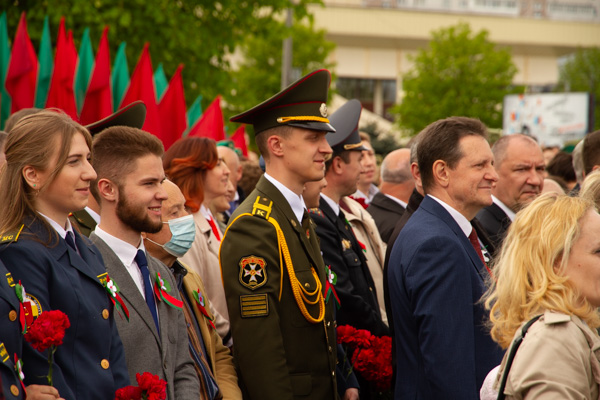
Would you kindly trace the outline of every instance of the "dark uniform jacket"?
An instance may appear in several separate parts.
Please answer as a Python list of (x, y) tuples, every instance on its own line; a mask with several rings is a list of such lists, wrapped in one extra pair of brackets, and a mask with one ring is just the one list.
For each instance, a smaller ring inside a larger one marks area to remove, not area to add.
[[(324, 319), (320, 322), (310, 322), (303, 314), (292, 290), (288, 261), (281, 263), (278, 244), (287, 246), (293, 267), (294, 286), (309, 301), (299, 300), (310, 316), (317, 318), (320, 312), (319, 298), (325, 287), (325, 271), (312, 221), (308, 217), (303, 227), (297, 219), (288, 202), (279, 190), (263, 176), (257, 184), (256, 188), (236, 210), (222, 241), (220, 252), (220, 261), (230, 317), (234, 346), (234, 359), (238, 368), (238, 376), (246, 399), (263, 400), (320, 399), (327, 400), (336, 399), (336, 337), (332, 311), (333, 301), (326, 305)], [(280, 226), (282, 237), (277, 238), (277, 230), (268, 218)]]
[(20, 304), (15, 292), (15, 283), (11, 275), (1, 261), (0, 264), (0, 377), (2, 384), (2, 393), (0, 393), (0, 399), (14, 399), (16, 400), (24, 398), (22, 387), (15, 366), (15, 356), (21, 360), (23, 339), (21, 331), (20, 316)]
[[(169, 306), (163, 301), (156, 301), (160, 328), (160, 336), (157, 331), (155, 323), (145, 300), (123, 263), (109, 246), (92, 231), (90, 238), (98, 248), (104, 259), (109, 276), (118, 284), (121, 296), (129, 311), (129, 321), (117, 317), (117, 326), (123, 342), (129, 375), (133, 382), (137, 373), (151, 372), (167, 382), (167, 400), (184, 400), (199, 399), (199, 381), (189, 351), (189, 343), (183, 311)], [(180, 300), (175, 280), (169, 269), (160, 261), (147, 254), (148, 269), (154, 286), (157, 271), (170, 288), (169, 294)]]
[(339, 297), (341, 306), (337, 313), (337, 319), (338, 325), (350, 325), (358, 329), (365, 329), (378, 336), (389, 335), (389, 329), (382, 320), (376, 295), (375, 288), (364, 254), (349, 224), (335, 213), (321, 196), (320, 203), (320, 213), (311, 214), (317, 226), (316, 231), (319, 238), (325, 264), (331, 267), (337, 276), (336, 290)]
[[(68, 315), (71, 325), (67, 330), (62, 344), (58, 348), (54, 356), (53, 380), (60, 396), (68, 400), (77, 399), (113, 399), (116, 389), (129, 385), (129, 381), (122, 343), (113, 316), (113, 307), (101, 282), (106, 273), (99, 251), (88, 239), (75, 232), (75, 242), (81, 256), (53, 231), (49, 232), (47, 227), (38, 219), (27, 221), (20, 234), (0, 245), (0, 258), (12, 274), (15, 282), (22, 281), (28, 296), (33, 302), (32, 308), (34, 317), (47, 310), (60, 310)], [(47, 384), (46, 377), (48, 370), (47, 355), (39, 352), (25, 342), (23, 349), (25, 384)], [(41, 241), (46, 241), (49, 237), (53, 237), (51, 244), (47, 246)]]
[(479, 211), (477, 215), (477, 218), (491, 240), (494, 247), (498, 250), (500, 249), (502, 242), (511, 223), (510, 219), (502, 209), (497, 204), (493, 203), (491, 205), (486, 207)]
[(405, 210), (405, 208), (397, 202), (391, 199), (381, 192), (377, 192), (373, 198), (367, 210), (371, 215), (375, 221), (378, 230), (383, 241), (388, 244), (388, 242), (396, 224), (401, 217)]

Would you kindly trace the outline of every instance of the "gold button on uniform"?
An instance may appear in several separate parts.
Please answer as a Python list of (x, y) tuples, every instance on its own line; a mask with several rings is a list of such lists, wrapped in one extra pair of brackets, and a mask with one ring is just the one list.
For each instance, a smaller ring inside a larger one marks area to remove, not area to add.
[(19, 394), (19, 390), (17, 386), (15, 385), (11, 385), (10, 388), (11, 393), (15, 396), (18, 396)]
[(104, 319), (108, 319), (109, 317), (109, 311), (106, 309), (105, 308), (102, 312), (102, 316)]
[(17, 318), (17, 312), (15, 310), (11, 310), (9, 313), (9, 317), (10, 321), (15, 321)]
[(109, 367), (109, 361), (105, 359), (104, 358), (101, 362), (101, 367), (104, 369), (108, 369)]

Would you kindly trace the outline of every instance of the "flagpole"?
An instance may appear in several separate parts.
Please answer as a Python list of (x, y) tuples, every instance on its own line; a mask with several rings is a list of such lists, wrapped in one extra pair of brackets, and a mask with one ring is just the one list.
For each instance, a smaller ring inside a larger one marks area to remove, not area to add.
[(286, 26), (289, 31), (289, 36), (283, 40), (282, 66), (281, 75), (281, 89), (286, 88), (290, 83), (292, 64), (292, 53), (293, 51), (292, 46), (293, 42), (292, 41), (291, 30), (293, 19), (293, 11), (291, 7), (287, 8)]

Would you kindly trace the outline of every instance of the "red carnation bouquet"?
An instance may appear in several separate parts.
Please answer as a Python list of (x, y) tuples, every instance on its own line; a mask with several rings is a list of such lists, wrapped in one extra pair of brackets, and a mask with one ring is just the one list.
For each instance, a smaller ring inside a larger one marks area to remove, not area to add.
[(48, 354), (49, 371), (47, 377), (48, 384), (53, 387), (53, 382), (52, 378), (53, 372), (53, 356), (58, 346), (62, 344), (66, 329), (70, 327), (70, 322), (68, 316), (60, 310), (43, 311), (38, 318), (32, 323), (24, 337), (26, 341), (30, 343), (38, 351), (43, 352), (49, 349)]
[(127, 386), (116, 391), (115, 396), (115, 400), (166, 400), (166, 389), (167, 383), (156, 375), (154, 375), (148, 372), (141, 374), (137, 373), (136, 376), (138, 387), (134, 386)]
[(375, 386), (378, 391), (385, 392), (391, 389), (392, 370), (391, 337), (387, 336), (379, 337), (372, 335), (368, 330), (356, 329), (348, 325), (337, 327), (337, 342), (346, 346), (352, 353), (351, 360), (352, 368), (359, 372), (362, 377)]

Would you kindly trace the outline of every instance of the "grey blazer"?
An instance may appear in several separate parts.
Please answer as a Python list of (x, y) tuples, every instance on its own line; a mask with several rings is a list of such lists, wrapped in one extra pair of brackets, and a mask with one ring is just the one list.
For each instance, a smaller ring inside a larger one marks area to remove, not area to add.
[[(91, 241), (97, 246), (104, 260), (108, 274), (119, 287), (121, 296), (129, 311), (129, 322), (123, 317), (115, 316), (117, 327), (124, 346), (128, 372), (133, 385), (136, 381), (136, 373), (150, 372), (167, 381), (167, 400), (199, 400), (199, 383), (189, 351), (189, 341), (183, 312), (167, 305), (164, 301), (157, 304), (161, 334), (159, 338), (153, 318), (143, 296), (118, 257), (108, 245), (93, 232), (90, 236)], [(147, 254), (149, 272), (154, 277), (158, 271), (164, 280), (169, 282), (171, 289), (169, 294), (180, 299), (173, 276), (165, 264)]]

